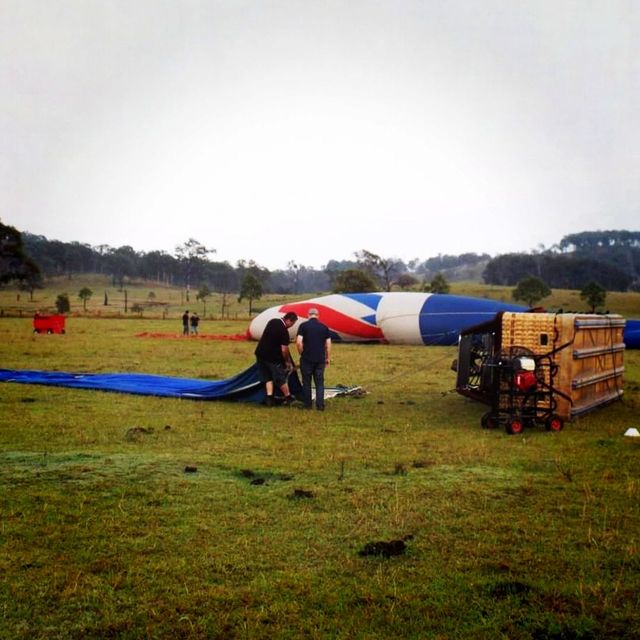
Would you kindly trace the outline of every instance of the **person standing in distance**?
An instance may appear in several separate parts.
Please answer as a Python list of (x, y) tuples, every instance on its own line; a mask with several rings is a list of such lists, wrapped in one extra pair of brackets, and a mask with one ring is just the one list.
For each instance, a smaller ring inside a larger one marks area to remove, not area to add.
[(312, 409), (312, 379), (315, 386), (316, 394), (316, 409), (324, 411), (324, 377), (325, 367), (330, 364), (331, 352), (331, 340), (329, 328), (318, 319), (319, 314), (317, 308), (310, 308), (308, 312), (309, 319), (299, 326), (296, 339), (296, 346), (300, 356), (300, 368), (302, 376), (303, 392), (305, 408)]
[(191, 316), (190, 321), (191, 331), (192, 335), (198, 335), (198, 332), (199, 318), (198, 314), (194, 312)]
[(188, 336), (189, 334), (189, 312), (187, 309), (182, 316), (183, 334), (184, 335)]
[(294, 366), (289, 349), (289, 328), (294, 325), (298, 318), (297, 313), (289, 312), (282, 318), (274, 318), (267, 323), (255, 351), (259, 380), (265, 384), (266, 396), (266, 406), (274, 406), (274, 390), (276, 386), (282, 391), (284, 397), (283, 404), (290, 405), (294, 399), (289, 390), (288, 377)]

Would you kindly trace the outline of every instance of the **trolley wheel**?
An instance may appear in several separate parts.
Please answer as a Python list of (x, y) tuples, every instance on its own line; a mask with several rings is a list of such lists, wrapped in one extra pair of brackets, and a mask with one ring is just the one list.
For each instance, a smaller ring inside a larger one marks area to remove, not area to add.
[(490, 411), (482, 415), (481, 421), (481, 425), (483, 429), (493, 429), (497, 427), (499, 423), (498, 416), (494, 412)]
[(33, 333), (35, 334), (39, 334), (40, 333), (38, 329), (33, 329)]
[(521, 434), (524, 428), (524, 422), (519, 418), (512, 418), (507, 421), (506, 428), (506, 432), (511, 435), (516, 435)]
[(47, 334), (52, 334), (53, 332), (53, 330), (51, 329), (47, 329)]
[(61, 331), (61, 334), (65, 334), (66, 332), (65, 328), (64, 330), (63, 328)]
[(556, 415), (557, 414), (553, 414), (545, 421), (545, 427), (547, 431), (558, 432), (562, 430), (564, 424), (563, 419)]

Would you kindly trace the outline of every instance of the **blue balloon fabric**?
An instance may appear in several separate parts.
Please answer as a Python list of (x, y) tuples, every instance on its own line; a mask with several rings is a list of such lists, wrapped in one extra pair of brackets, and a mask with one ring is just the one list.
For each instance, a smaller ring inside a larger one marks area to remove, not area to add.
[[(264, 387), (258, 379), (256, 364), (228, 379), (216, 381), (134, 373), (114, 373), (104, 374), (74, 373), (51, 371), (0, 369), (0, 382), (46, 385), (83, 389), (117, 392), (131, 394), (198, 400), (227, 400), (260, 403), (265, 399)], [(301, 385), (295, 371), (288, 377), (291, 393), (296, 396), (301, 393)]]

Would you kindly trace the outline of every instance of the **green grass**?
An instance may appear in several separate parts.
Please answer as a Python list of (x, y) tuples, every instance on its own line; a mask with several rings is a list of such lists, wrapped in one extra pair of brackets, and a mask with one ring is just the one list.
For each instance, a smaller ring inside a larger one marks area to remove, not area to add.
[[(369, 392), (365, 397), (331, 399), (324, 413), (221, 402), (198, 402), (2, 383), (0, 396), (0, 639), (103, 638), (465, 638), (508, 639), (635, 638), (640, 627), (640, 472), (637, 464), (640, 442), (621, 436), (628, 426), (639, 426), (640, 352), (625, 352), (625, 399), (578, 419), (557, 435), (531, 428), (518, 437), (479, 428), (483, 406), (450, 392), (456, 382), (450, 367), (456, 348), (336, 345), (327, 384), (360, 384)], [(130, 371), (219, 379), (236, 373), (253, 361), (251, 342), (137, 338), (135, 334), (176, 324), (158, 319), (123, 320), (70, 317), (65, 336), (33, 336), (29, 318), (0, 318), (1, 367), (89, 372)], [(360, 556), (367, 542), (406, 539), (406, 553), (389, 558)], [(220, 323), (229, 334), (244, 331), (245, 321)]]

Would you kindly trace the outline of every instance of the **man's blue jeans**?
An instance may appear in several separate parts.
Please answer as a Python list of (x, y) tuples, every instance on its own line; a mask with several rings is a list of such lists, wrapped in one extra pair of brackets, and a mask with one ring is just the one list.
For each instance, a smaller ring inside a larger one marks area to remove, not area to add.
[(316, 407), (319, 409), (324, 409), (324, 378), (325, 362), (315, 363), (309, 362), (302, 358), (300, 362), (300, 368), (302, 376), (303, 394), (304, 403), (306, 408), (312, 408), (312, 380), (316, 390)]

